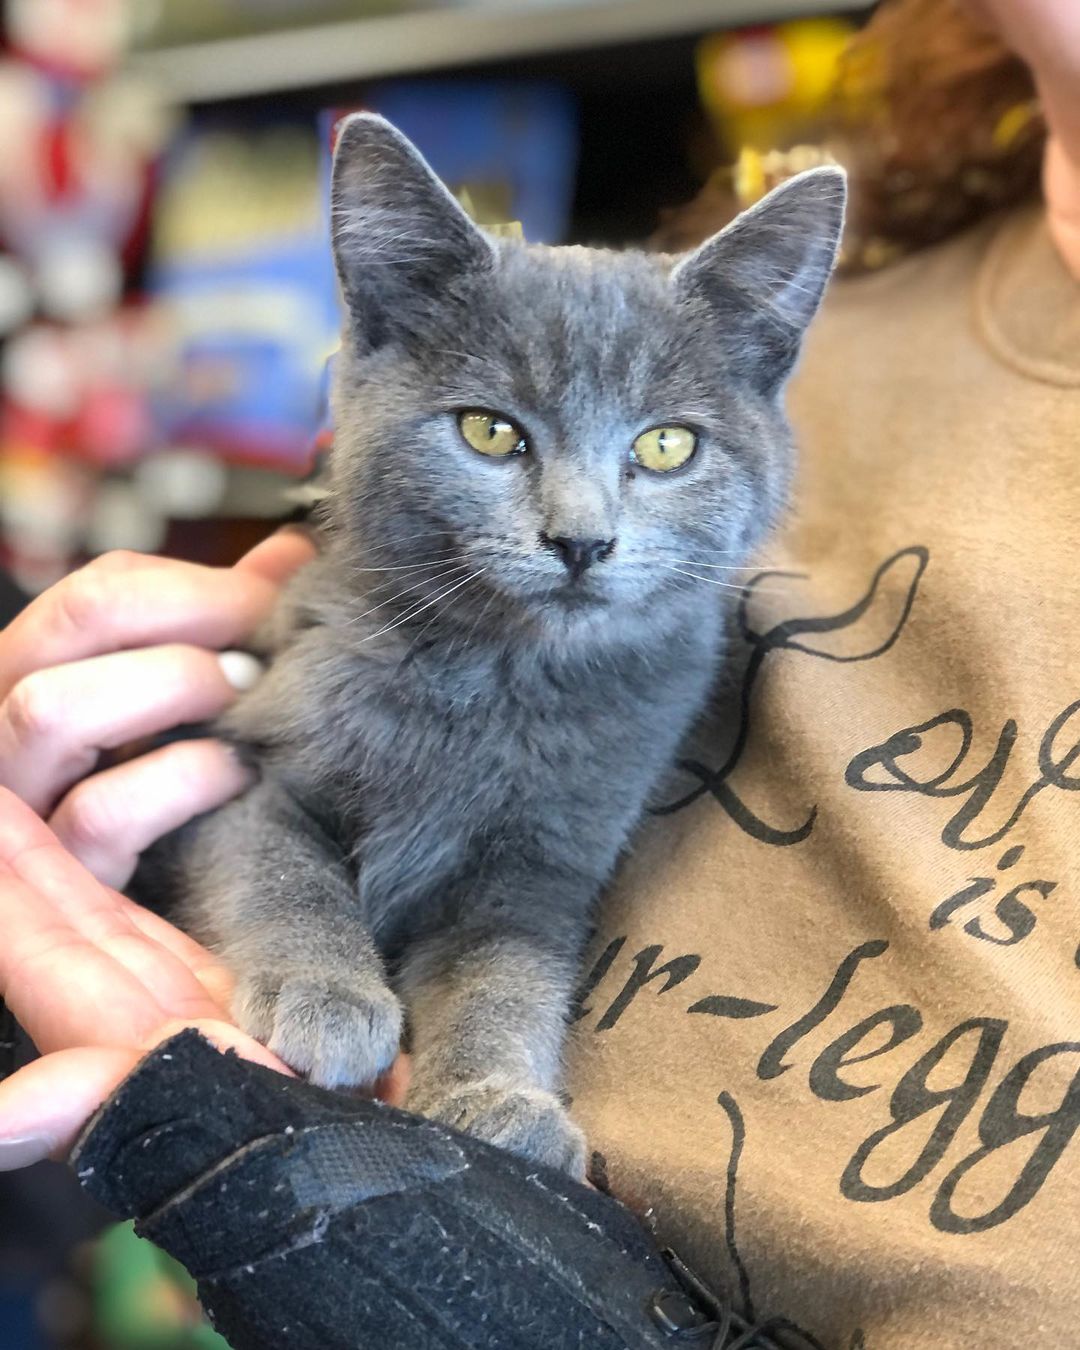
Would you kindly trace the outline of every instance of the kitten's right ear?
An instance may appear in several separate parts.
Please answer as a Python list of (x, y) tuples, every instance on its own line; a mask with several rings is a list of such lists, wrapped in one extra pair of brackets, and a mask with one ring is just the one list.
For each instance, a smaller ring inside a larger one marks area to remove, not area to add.
[(470, 219), (409, 140), (379, 115), (363, 113), (350, 116), (341, 126), (334, 155), (331, 202), (333, 250), (341, 286), (359, 336), (371, 348), (418, 326), (422, 332), (425, 311), (445, 293), (446, 282), (463, 273), (490, 267), (495, 256), (491, 241)]

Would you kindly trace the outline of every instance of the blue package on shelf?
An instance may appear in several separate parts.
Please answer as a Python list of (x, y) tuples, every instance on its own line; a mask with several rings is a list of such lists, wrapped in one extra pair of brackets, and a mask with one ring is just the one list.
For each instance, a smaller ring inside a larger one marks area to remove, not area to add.
[(577, 105), (571, 93), (562, 86), (544, 83), (492, 82), (424, 82), (402, 81), (376, 85), (365, 95), (364, 106), (383, 115), (409, 137), (452, 191), (467, 190), (475, 206), (487, 206), (487, 217), (520, 221), (528, 241), (553, 244), (565, 239), (571, 215), (575, 185), (578, 143)]
[(302, 470), (320, 414), (323, 372), (327, 356), (337, 345), (340, 320), (322, 202), (321, 147), (315, 125), (268, 122), (242, 128), (211, 123), (193, 128), (175, 147), (167, 162), (155, 220), (153, 261), (148, 280), (150, 293), (163, 316), (171, 359), (155, 405), (161, 439), (167, 444), (206, 447), (229, 459)]

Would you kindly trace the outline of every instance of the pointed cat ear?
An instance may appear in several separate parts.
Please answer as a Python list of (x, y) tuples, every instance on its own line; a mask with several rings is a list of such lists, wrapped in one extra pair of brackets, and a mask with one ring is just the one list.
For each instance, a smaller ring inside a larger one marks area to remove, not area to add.
[(792, 370), (805, 329), (816, 312), (836, 258), (843, 223), (847, 176), (839, 167), (825, 166), (808, 170), (788, 180), (677, 264), (671, 279), (679, 296), (705, 303), (715, 321), (718, 340), (728, 363), (763, 391), (777, 388)]
[(495, 254), (491, 242), (466, 214), (408, 139), (381, 116), (363, 113), (350, 116), (341, 127), (334, 156), (331, 202), (331, 227), (334, 256), (344, 295), (362, 337), (371, 348), (424, 324), (424, 312), (443, 295), (447, 282), (464, 272), (490, 267)]

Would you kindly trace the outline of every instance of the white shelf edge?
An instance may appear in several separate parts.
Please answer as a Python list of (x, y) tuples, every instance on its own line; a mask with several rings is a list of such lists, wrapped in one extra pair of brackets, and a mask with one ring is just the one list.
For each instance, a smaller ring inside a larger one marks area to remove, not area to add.
[(503, 59), (674, 36), (833, 11), (865, 9), (867, 0), (680, 0), (588, 0), (546, 5), (539, 0), (518, 0), (512, 5), (471, 4), (453, 8), (342, 21), (256, 35), (168, 47), (132, 54), (127, 68), (160, 86), (175, 102), (195, 103), (466, 66)]

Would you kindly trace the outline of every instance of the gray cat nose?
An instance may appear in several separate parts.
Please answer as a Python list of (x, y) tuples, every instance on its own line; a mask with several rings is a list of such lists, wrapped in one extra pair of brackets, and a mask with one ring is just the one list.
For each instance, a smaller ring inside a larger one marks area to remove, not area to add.
[(562, 536), (550, 536), (542, 531), (540, 537), (541, 543), (558, 554), (574, 580), (578, 579), (590, 566), (609, 557), (615, 547), (615, 540), (587, 539)]

